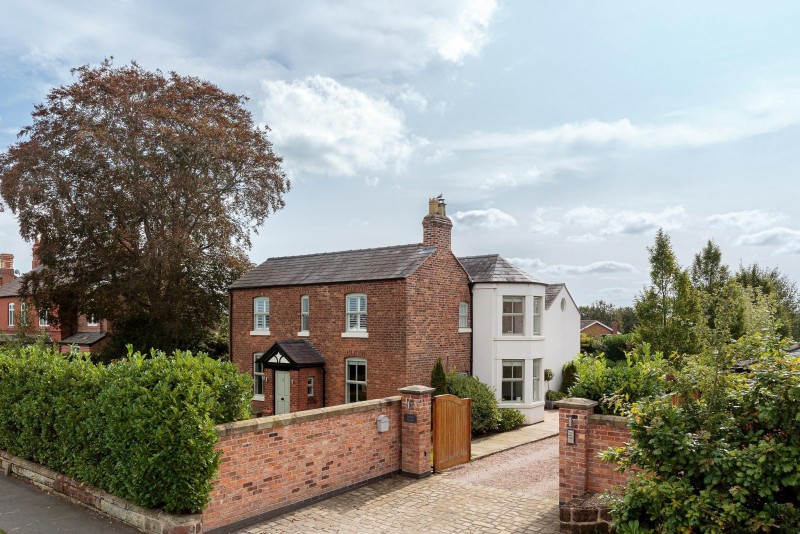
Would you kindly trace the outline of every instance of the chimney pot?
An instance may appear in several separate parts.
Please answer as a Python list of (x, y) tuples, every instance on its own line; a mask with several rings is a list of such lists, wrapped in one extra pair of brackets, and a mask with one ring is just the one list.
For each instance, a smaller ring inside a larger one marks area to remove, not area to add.
[(452, 223), (446, 215), (446, 206), (442, 194), (437, 197), (429, 199), (429, 213), (423, 218), (423, 244), (427, 246), (434, 246), (441, 250), (451, 250), (451, 239)]

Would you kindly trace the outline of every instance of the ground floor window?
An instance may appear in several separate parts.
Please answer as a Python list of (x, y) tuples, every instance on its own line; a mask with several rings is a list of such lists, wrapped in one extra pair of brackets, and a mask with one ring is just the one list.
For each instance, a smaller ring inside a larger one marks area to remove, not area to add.
[(366, 360), (358, 358), (351, 358), (346, 361), (346, 403), (362, 401), (367, 400), (366, 390), (367, 382), (367, 364)]
[(313, 397), (314, 395), (314, 377), (308, 377), (307, 380), (307, 396), (309, 397)]
[(523, 402), (524, 380), (523, 375), (524, 364), (524, 360), (503, 360), (502, 365), (502, 384), (501, 389), (502, 397), (502, 401), (511, 402)]
[(254, 388), (254, 398), (258, 400), (264, 400), (264, 388), (265, 376), (263, 363), (257, 361), (262, 355), (262, 353), (256, 353), (253, 355), (254, 361), (253, 366)]
[(532, 383), (533, 391), (533, 402), (541, 401), (541, 359), (535, 359), (532, 361), (533, 377)]

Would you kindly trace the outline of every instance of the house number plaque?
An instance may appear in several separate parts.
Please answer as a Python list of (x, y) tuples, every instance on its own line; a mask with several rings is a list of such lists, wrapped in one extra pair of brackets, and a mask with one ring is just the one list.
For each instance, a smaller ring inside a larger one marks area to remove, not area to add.
[(571, 445), (576, 445), (575, 429), (571, 429), (567, 429), (567, 443)]
[(404, 413), (404, 422), (411, 423), (417, 423), (417, 415), (415, 414), (406, 413), (405, 415)]

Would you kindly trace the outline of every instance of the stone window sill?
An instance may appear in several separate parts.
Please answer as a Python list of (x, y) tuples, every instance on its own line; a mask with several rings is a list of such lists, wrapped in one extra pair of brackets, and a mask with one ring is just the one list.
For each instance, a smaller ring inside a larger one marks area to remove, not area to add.
[(269, 336), (271, 331), (267, 330), (252, 330), (254, 331), (250, 331), (250, 335), (253, 336)]
[(460, 327), (458, 330), (459, 333), (471, 333), (473, 329), (469, 328), (464, 328)]
[(310, 332), (308, 331), (301, 331), (297, 333), (298, 338), (299, 337), (308, 337), (310, 336)]
[(340, 334), (342, 338), (367, 338), (369, 337), (368, 332), (344, 332)]

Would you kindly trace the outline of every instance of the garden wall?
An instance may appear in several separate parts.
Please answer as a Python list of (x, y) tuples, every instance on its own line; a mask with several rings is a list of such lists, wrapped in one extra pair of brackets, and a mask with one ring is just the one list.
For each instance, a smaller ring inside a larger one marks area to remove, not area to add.
[[(217, 426), (219, 437), (216, 449), (222, 453), (222, 461), (210, 502), (203, 512), (203, 532), (235, 530), (351, 489), (399, 471), (414, 476), (424, 476), (430, 473), (430, 415), (431, 387), (413, 386), (400, 390), (400, 396), (243, 421)], [(382, 414), (389, 418), (388, 431), (378, 432), (377, 420)]]

